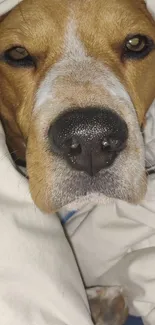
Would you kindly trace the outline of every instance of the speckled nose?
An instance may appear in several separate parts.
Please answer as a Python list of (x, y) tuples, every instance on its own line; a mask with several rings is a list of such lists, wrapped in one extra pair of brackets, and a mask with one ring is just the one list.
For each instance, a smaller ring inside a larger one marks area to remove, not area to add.
[(128, 137), (128, 128), (126, 122), (115, 112), (108, 108), (102, 107), (86, 107), (84, 108), (75, 108), (65, 112), (58, 117), (50, 127), (48, 134), (50, 148), (52, 152), (60, 156), (67, 161), (72, 168), (81, 171), (83, 171), (91, 176), (93, 176), (101, 170), (111, 166), (121, 151), (125, 149)]

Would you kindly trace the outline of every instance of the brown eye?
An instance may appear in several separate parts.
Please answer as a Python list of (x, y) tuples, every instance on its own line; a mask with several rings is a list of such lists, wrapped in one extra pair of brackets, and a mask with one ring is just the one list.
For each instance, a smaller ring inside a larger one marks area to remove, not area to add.
[(130, 39), (129, 39), (126, 44), (126, 48), (131, 51), (137, 52), (141, 51), (145, 48), (146, 44), (146, 39), (145, 41), (144, 37), (134, 37)]
[(25, 59), (29, 54), (25, 48), (19, 47), (15, 47), (17, 48), (12, 48), (14, 49), (9, 50), (9, 54), (10, 58), (12, 58), (14, 60), (18, 60)]
[(17, 47), (12, 47), (12, 48), (5, 51), (2, 57), (3, 60), (10, 65), (16, 67), (31, 67), (35, 66), (35, 60), (24, 47), (16, 46)]
[(123, 55), (125, 58), (136, 59), (140, 59), (146, 57), (154, 47), (154, 43), (151, 39), (144, 35), (137, 34), (132, 36), (131, 35), (126, 38), (124, 46)]

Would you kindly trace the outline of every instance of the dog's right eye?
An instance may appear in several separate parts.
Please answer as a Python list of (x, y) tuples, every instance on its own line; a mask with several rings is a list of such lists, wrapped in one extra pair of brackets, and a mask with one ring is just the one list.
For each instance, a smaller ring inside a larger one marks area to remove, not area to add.
[(126, 39), (124, 45), (123, 52), (123, 56), (125, 59), (136, 60), (145, 58), (154, 48), (154, 44), (153, 40), (148, 37), (144, 35), (138, 34), (134, 35), (129, 35)]
[(25, 67), (23, 68), (31, 67), (35, 66), (35, 60), (24, 47), (16, 46), (17, 47), (12, 47), (12, 48), (5, 51), (2, 57), (3, 60), (10, 65), (16, 67)]

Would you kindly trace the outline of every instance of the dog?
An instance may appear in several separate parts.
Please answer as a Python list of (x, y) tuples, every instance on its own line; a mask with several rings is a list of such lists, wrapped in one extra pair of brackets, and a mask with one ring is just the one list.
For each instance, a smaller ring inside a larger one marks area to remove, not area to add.
[[(75, 207), (79, 208), (87, 202), (104, 203), (115, 198), (134, 203), (140, 202), (145, 194), (147, 186), (144, 147), (142, 131), (145, 121), (146, 112), (155, 98), (155, 73), (153, 67), (155, 60), (155, 23), (143, 0), (84, 0), (23, 0), (15, 9), (0, 18), (0, 113), (6, 137), (8, 147), (17, 164), (26, 166), (32, 198), (37, 206), (46, 213), (50, 213), (65, 205), (69, 208)], [(126, 313), (126, 304), (111, 303), (110, 308), (111, 313), (114, 309), (121, 310), (117, 319), (113, 324), (120, 324), (124, 321)], [(93, 311), (94, 297), (88, 294), (95, 324), (100, 324)], [(95, 299), (105, 303), (103, 292), (95, 290)], [(115, 301), (116, 295), (108, 295), (110, 302)], [(105, 320), (104, 324), (111, 325), (111, 320)], [(120, 293), (117, 296), (121, 302), (122, 297)]]
[(103, 0), (79, 1), (57, 1), (25, 0), (11, 12), (1, 18), (0, 29), (0, 95), (1, 118), (5, 129), (8, 146), (11, 152), (15, 153), (17, 159), (26, 161), (31, 194), (36, 205), (42, 210), (48, 212), (55, 211), (63, 205), (71, 205), (73, 201), (77, 207), (91, 201), (98, 202), (105, 202), (105, 198), (117, 198), (134, 203), (139, 202), (144, 196), (146, 189), (146, 181), (143, 140), (140, 129), (145, 121), (145, 115), (154, 98), (154, 82), (155, 76), (152, 68), (155, 55), (154, 47), (155, 33), (153, 18), (147, 10), (145, 2), (141, 0), (113, 0), (109, 3)]

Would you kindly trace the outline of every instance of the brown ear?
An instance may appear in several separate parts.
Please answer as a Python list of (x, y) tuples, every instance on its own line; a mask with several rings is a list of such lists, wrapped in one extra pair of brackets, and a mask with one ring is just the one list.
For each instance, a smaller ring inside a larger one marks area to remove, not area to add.
[[(9, 90), (7, 77), (5, 74), (5, 70), (3, 67), (2, 72), (0, 68), (0, 119), (2, 123), (5, 132), (6, 138), (6, 142), (8, 146), (10, 152), (15, 158), (20, 160), (25, 161), (25, 155), (26, 147), (24, 139), (17, 122), (16, 111), (16, 99), (14, 95), (15, 94), (10, 94)], [(0, 23), (3, 22), (8, 15), (9, 13), (6, 14), (0, 17)]]
[(3, 127), (5, 132), (6, 138), (6, 142), (11, 155), (16, 160), (26, 161), (26, 147), (24, 139), (22, 135), (16, 122), (13, 117), (11, 119), (7, 120), (6, 117), (1, 115), (1, 119)]

